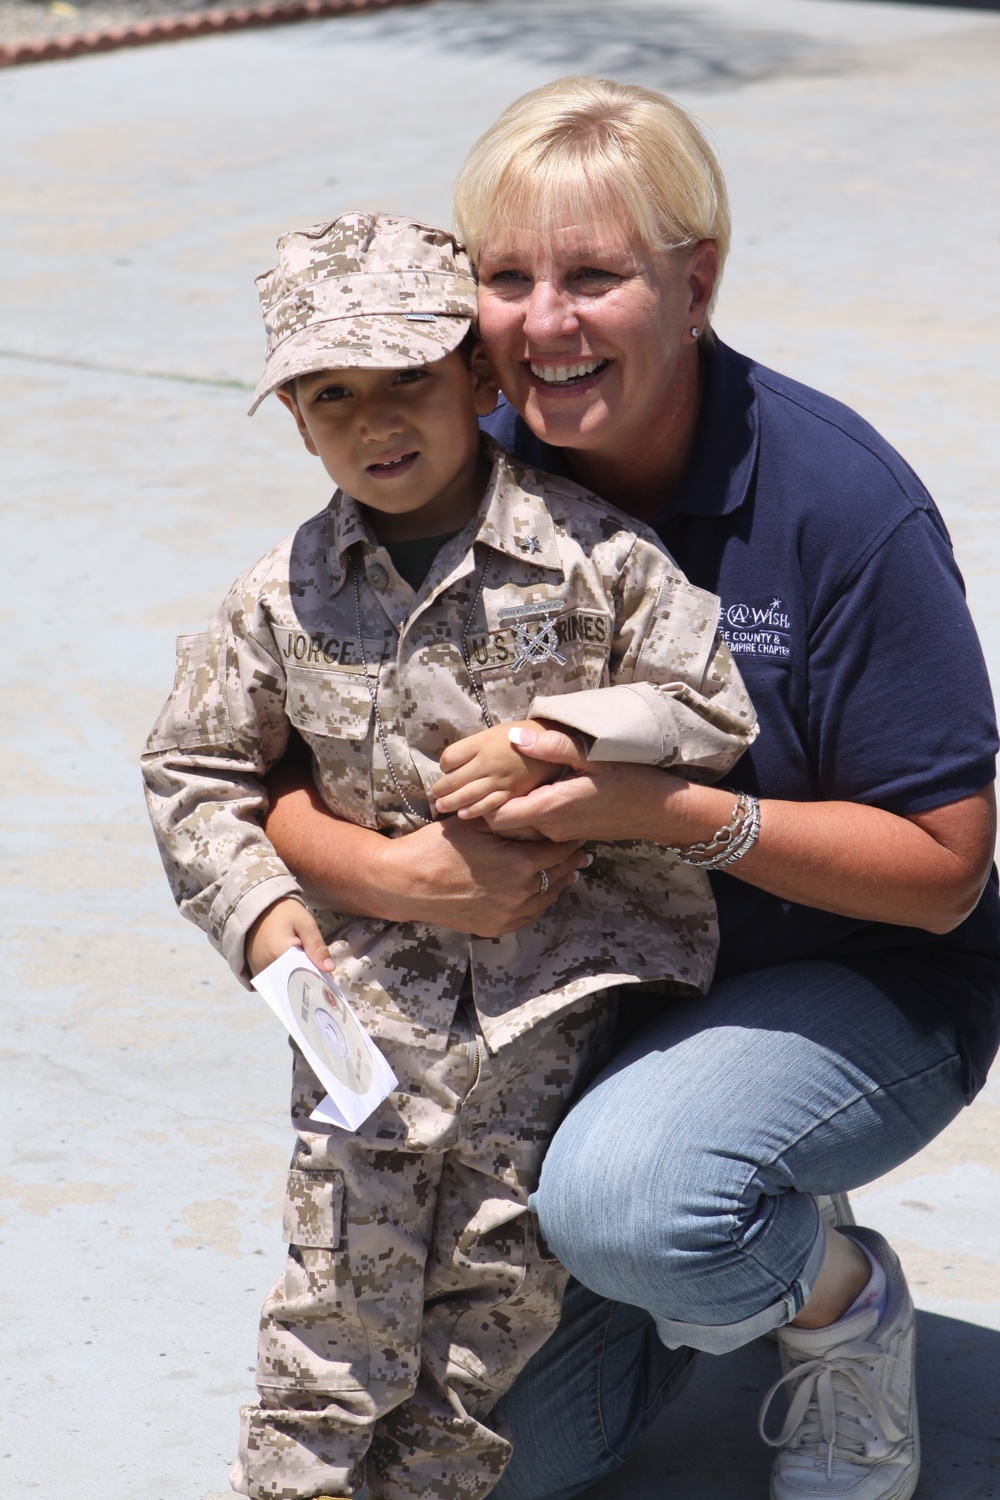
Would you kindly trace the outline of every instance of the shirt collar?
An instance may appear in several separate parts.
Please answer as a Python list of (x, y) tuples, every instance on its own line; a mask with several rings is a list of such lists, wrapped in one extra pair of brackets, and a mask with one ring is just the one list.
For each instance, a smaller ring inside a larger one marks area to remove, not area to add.
[(494, 439), (486, 435), (484, 439), (485, 449), (493, 464), (475, 539), (522, 562), (562, 571), (563, 566), (557, 543), (555, 528), (547, 505), (543, 487), (531, 477), (531, 488), (524, 482), (530, 478), (522, 471), (516, 476), (506, 453)]
[(359, 542), (370, 548), (377, 545), (371, 537), (357, 501), (346, 492), (338, 489), (331, 500), (328, 509), (328, 565), (332, 590), (336, 593), (343, 584), (347, 574), (347, 553), (352, 546)]
[(756, 465), (759, 442), (759, 423), (752, 362), (717, 340), (705, 352), (705, 375), (701, 407), (692, 454), (682, 481), (654, 525), (674, 514), (723, 515), (737, 510), (748, 497)]
[[(493, 465), (474, 526), (476, 540), (522, 562), (563, 571), (554, 527), (541, 486), (525, 488), (523, 471), (518, 478), (504, 450), (491, 436), (483, 435), (484, 450)], [(328, 561), (331, 587), (336, 592), (342, 586), (347, 574), (347, 552), (359, 541), (367, 550), (378, 546), (371, 536), (358, 502), (346, 492), (338, 491), (330, 502), (328, 513)]]

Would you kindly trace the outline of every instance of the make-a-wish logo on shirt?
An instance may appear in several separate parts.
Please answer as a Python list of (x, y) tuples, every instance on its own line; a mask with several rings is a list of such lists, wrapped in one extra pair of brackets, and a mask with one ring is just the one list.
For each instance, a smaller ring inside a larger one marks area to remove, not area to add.
[(749, 656), (791, 659), (791, 622), (779, 597), (761, 596), (754, 600), (741, 601), (730, 604), (723, 603), (720, 612), (720, 633), (734, 656)]

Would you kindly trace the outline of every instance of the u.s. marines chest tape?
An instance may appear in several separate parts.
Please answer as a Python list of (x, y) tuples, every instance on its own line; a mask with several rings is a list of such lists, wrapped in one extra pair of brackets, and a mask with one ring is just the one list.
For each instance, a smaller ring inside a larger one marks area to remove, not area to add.
[(550, 605), (533, 605), (502, 608), (497, 611), (495, 628), (467, 637), (471, 664), (481, 670), (501, 668), (516, 672), (524, 667), (536, 667), (546, 662), (559, 666), (566, 665), (582, 648), (588, 653), (606, 654), (610, 649), (612, 630), (610, 618), (598, 610), (577, 609), (563, 610), (560, 602)]

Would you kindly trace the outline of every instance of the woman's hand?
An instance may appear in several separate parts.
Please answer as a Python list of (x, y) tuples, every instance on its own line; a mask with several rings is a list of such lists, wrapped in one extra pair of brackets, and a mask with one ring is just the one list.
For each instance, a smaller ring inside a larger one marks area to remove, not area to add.
[[(321, 802), (305, 766), (292, 762), (275, 767), (268, 779), (270, 802), (264, 830), (280, 856), (305, 887), (337, 911), (397, 922), (420, 921), (484, 937), (503, 936), (535, 921), (576, 879), (592, 858), (580, 850), (581, 838), (558, 842), (516, 842), (492, 833), (481, 820), (467, 821), (451, 818), (428, 825), (395, 840), (333, 817)], [(542, 893), (541, 870), (548, 875), (548, 890)]]
[[(493, 834), (482, 820), (466, 821), (451, 818), (427, 825), (400, 839), (381, 839), (372, 873), (383, 915), (391, 921), (421, 921), (483, 937), (503, 936), (537, 920), (593, 860), (580, 849), (581, 840), (519, 842)], [(541, 871), (548, 876), (547, 890), (542, 891)]]
[[(700, 835), (693, 832), (685, 814), (691, 783), (669, 772), (636, 764), (588, 761), (577, 739), (563, 731), (547, 729), (538, 732), (521, 729), (517, 745), (521, 755), (563, 768), (569, 768), (574, 774), (511, 799), (486, 818), (496, 832), (513, 837), (523, 828), (533, 828), (549, 839), (615, 841), (649, 838), (666, 844), (691, 842)], [(733, 796), (723, 792), (719, 809), (732, 806)]]
[[(509, 800), (486, 820), (496, 832), (514, 838), (523, 827), (533, 829), (548, 839), (614, 842), (645, 839), (668, 845), (692, 842), (696, 839), (683, 809), (692, 784), (666, 771), (634, 764), (594, 763), (586, 770), (539, 788), (525, 796)], [(722, 794), (718, 819), (725, 824), (734, 800), (732, 794)]]

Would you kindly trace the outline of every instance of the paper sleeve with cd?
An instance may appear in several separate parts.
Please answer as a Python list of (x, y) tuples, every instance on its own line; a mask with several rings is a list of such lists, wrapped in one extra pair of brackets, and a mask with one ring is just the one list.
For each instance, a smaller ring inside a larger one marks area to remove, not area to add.
[(358, 1128), (398, 1084), (388, 1063), (358, 1019), (345, 995), (330, 974), (323, 974), (299, 948), (292, 948), (254, 978), (252, 983), (285, 1026), (327, 1094), (312, 1113), (312, 1119), (353, 1131)]
[(313, 969), (297, 968), (289, 976), (287, 990), (289, 1001), (307, 1040), (338, 1081), (355, 1094), (366, 1095), (374, 1084), (374, 1067), (368, 1048), (366, 1035), (354, 1015), (348, 1009), (342, 994)]

